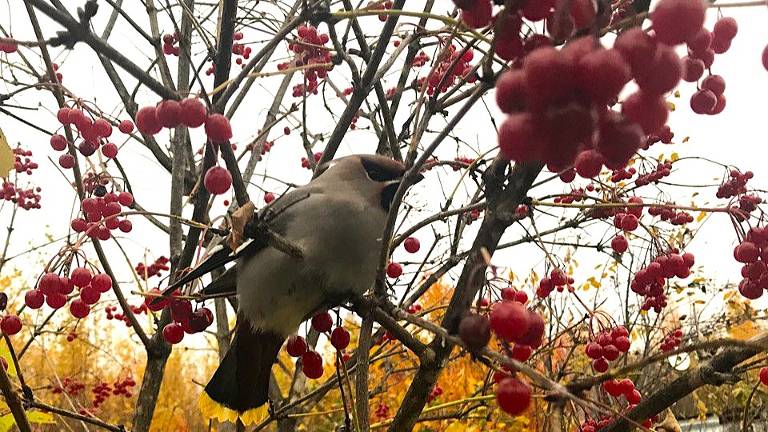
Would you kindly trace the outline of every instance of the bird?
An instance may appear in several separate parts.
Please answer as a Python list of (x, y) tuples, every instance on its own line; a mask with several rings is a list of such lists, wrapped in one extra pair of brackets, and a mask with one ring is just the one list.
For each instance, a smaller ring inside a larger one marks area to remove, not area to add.
[[(232, 422), (239, 420), (245, 424), (260, 422), (268, 416), (268, 392), (271, 369), (285, 340), (297, 331), (301, 323), (320, 311), (332, 308), (355, 296), (364, 294), (374, 283), (380, 254), (384, 243), (383, 234), (390, 206), (406, 172), (405, 164), (385, 156), (361, 154), (343, 157), (318, 166), (311, 181), (286, 193), (256, 214), (254, 220), (265, 219), (269, 228), (301, 251), (301, 257), (293, 256), (253, 238), (234, 249), (222, 245), (196, 268), (168, 288), (167, 292), (229, 262), (236, 261), (234, 265), (203, 289), (203, 293), (236, 292), (238, 297), (237, 320), (231, 345), (200, 397), (200, 408), (205, 417)], [(419, 173), (414, 184), (423, 178)]]

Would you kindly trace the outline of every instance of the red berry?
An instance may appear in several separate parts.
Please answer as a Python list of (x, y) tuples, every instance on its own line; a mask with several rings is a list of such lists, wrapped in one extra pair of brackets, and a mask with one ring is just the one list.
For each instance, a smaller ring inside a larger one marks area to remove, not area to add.
[(112, 135), (112, 127), (110, 123), (106, 120), (101, 118), (95, 120), (92, 127), (95, 133), (100, 137), (106, 138)]
[(479, 28), (487, 26), (491, 22), (492, 14), (492, 5), (490, 0), (475, 0), (474, 8), (468, 9), (463, 9), (461, 12), (461, 19), (466, 25), (472, 28)]
[(717, 103), (717, 96), (710, 90), (703, 89), (698, 91), (691, 96), (690, 103), (691, 108), (695, 113), (700, 114), (707, 114), (711, 112)]
[(516, 302), (505, 301), (496, 303), (492, 307), (490, 321), (491, 327), (498, 336), (503, 339), (509, 341), (516, 341), (520, 338), (525, 335), (529, 327), (529, 316), (528, 312), (522, 304)]
[(397, 278), (402, 275), (403, 271), (402, 265), (398, 263), (394, 262), (390, 262), (387, 266), (386, 269), (386, 273), (388, 277), (393, 279)]
[(527, 345), (515, 344), (511, 352), (511, 357), (516, 360), (523, 362), (527, 361), (531, 356), (533, 352), (533, 348)]
[(768, 386), (768, 367), (764, 367), (760, 369), (759, 374), (759, 378), (762, 384)]
[(85, 318), (89, 314), (90, 310), (90, 306), (80, 299), (74, 299), (70, 304), (70, 311), (73, 317), (80, 319)]
[(87, 268), (79, 267), (73, 270), (70, 276), (71, 282), (76, 286), (81, 288), (87, 286), (90, 282), (92, 278), (91, 272)]
[(712, 32), (715, 39), (720, 39), (729, 41), (733, 39), (736, 35), (738, 31), (738, 26), (737, 22), (734, 18), (730, 17), (723, 17), (718, 20), (715, 24)]
[(527, 19), (533, 21), (540, 21), (547, 17), (551, 14), (551, 10), (554, 6), (554, 0), (526, 0), (522, 9), (523, 16)]
[(692, 39), (701, 29), (704, 23), (706, 10), (706, 6), (702, 0), (660, 0), (650, 15), (653, 23), (653, 30), (655, 31), (657, 39), (665, 44), (672, 45), (680, 44)]
[(520, 70), (509, 70), (501, 75), (496, 82), (496, 102), (503, 113), (511, 113), (523, 110), (525, 106), (525, 74)]
[(702, 28), (692, 39), (687, 42), (688, 46), (690, 50), (696, 53), (705, 51), (710, 48), (713, 39), (713, 35), (706, 28)]
[(634, 405), (639, 404), (642, 398), (641, 393), (637, 390), (635, 389), (630, 392), (625, 394), (626, 399), (628, 403)]
[(528, 330), (519, 338), (515, 342), (519, 344), (527, 345), (533, 348), (538, 348), (542, 343), (545, 330), (545, 323), (542, 317), (537, 313), (531, 310), (528, 310)]
[(204, 124), (207, 116), (207, 110), (204, 104), (197, 98), (189, 98), (179, 101), (180, 109), (179, 118), (182, 124), (189, 127), (195, 128)]
[(42, 291), (37, 289), (33, 289), (25, 292), (25, 302), (26, 306), (32, 309), (38, 309), (42, 306), (45, 301), (45, 297)]
[(673, 48), (663, 45), (658, 45), (655, 54), (649, 62), (648, 69), (635, 73), (636, 80), (641, 90), (651, 94), (662, 95), (674, 89), (680, 80), (682, 75), (682, 68), (680, 60)]
[(57, 294), (51, 294), (46, 297), (46, 304), (54, 309), (58, 309), (62, 307), (66, 304), (67, 300), (67, 296), (63, 294), (55, 293)]
[(595, 103), (604, 104), (614, 100), (631, 78), (631, 71), (629, 66), (617, 49), (600, 49), (588, 53), (578, 61), (577, 78), (579, 86)]
[(223, 143), (232, 138), (232, 129), (229, 120), (222, 114), (215, 113), (208, 116), (205, 122), (205, 132), (211, 142), (218, 143)]
[(304, 338), (300, 336), (292, 336), (288, 339), (286, 348), (289, 355), (293, 357), (299, 357), (303, 355), (308, 350), (307, 344)]
[(665, 125), (668, 115), (668, 107), (663, 97), (640, 91), (629, 96), (624, 102), (622, 106), (622, 113), (629, 119), (639, 124), (647, 135), (657, 132)]
[(531, 390), (526, 384), (516, 378), (505, 378), (497, 386), (495, 393), (497, 402), (499, 406), (503, 411), (512, 416), (516, 416), (522, 414), (530, 406), (531, 398)]
[(592, 359), (598, 359), (603, 357), (603, 350), (602, 346), (598, 343), (594, 342), (590, 342), (585, 348), (585, 352), (588, 357)]
[(166, 325), (163, 329), (162, 333), (164, 340), (170, 344), (176, 344), (182, 341), (184, 337), (184, 332), (183, 327), (179, 324), (174, 322)]
[(132, 224), (130, 220), (126, 219), (119, 221), (118, 228), (122, 233), (127, 233), (131, 232), (132, 228)]
[(719, 96), (723, 94), (725, 90), (726, 84), (724, 79), (719, 75), (710, 75), (702, 81), (701, 85), (702, 89), (708, 90)]
[(232, 181), (231, 175), (227, 169), (219, 166), (214, 166), (207, 171), (204, 180), (205, 187), (211, 194), (218, 195), (223, 194), (230, 189)]
[(122, 206), (129, 207), (133, 204), (134, 199), (132, 194), (129, 192), (120, 192), (118, 196), (118, 201)]
[(311, 322), (312, 328), (319, 332), (323, 333), (330, 331), (333, 324), (333, 320), (329, 312), (325, 311), (317, 314), (312, 317)]
[(180, 124), (181, 111), (181, 107), (178, 101), (174, 100), (163, 100), (156, 105), (156, 116), (161, 126), (168, 128), (174, 128)]
[(91, 286), (101, 293), (105, 293), (109, 291), (112, 287), (112, 279), (106, 274), (101, 273), (94, 276), (91, 281)]
[(101, 151), (104, 156), (110, 159), (111, 159), (115, 158), (118, 153), (118, 148), (116, 144), (112, 143), (107, 143), (101, 147)]
[(598, 151), (591, 149), (580, 152), (577, 156), (574, 162), (574, 166), (578, 174), (583, 178), (591, 178), (599, 175), (603, 165), (603, 156)]
[(703, 74), (705, 67), (703, 60), (693, 58), (689, 56), (685, 56), (682, 61), (682, 79), (687, 82), (695, 82), (699, 80)]
[(751, 263), (757, 261), (759, 257), (759, 250), (755, 244), (751, 242), (745, 241), (740, 244), (734, 249), (734, 256), (737, 261), (743, 263)]
[(603, 373), (607, 371), (609, 367), (608, 361), (606, 359), (602, 358), (598, 358), (598, 359), (593, 360), (592, 365), (593, 368), (596, 372)]
[(5, 315), (0, 322), (0, 328), (3, 334), (10, 336), (17, 334), (22, 328), (22, 323), (19, 317), (15, 315)]
[(75, 163), (75, 161), (74, 157), (70, 154), (64, 154), (59, 157), (59, 164), (62, 168), (66, 169), (70, 169), (74, 167)]
[(420, 243), (418, 239), (413, 237), (408, 237), (404, 242), (404, 247), (407, 252), (412, 253), (417, 253), (420, 248)]
[(528, 162), (538, 160), (542, 158), (541, 151), (542, 153), (541, 145), (535, 138), (534, 128), (532, 115), (528, 113), (522, 113), (518, 114), (511, 114), (506, 118), (499, 128), (498, 137), (501, 157), (518, 162)]
[(623, 168), (641, 145), (644, 134), (642, 128), (637, 124), (628, 120), (620, 114), (613, 111), (608, 111), (606, 115), (600, 120), (600, 137), (597, 144), (598, 149), (605, 159), (604, 163), (608, 168), (613, 169)]
[(490, 323), (487, 317), (477, 314), (471, 314), (461, 319), (459, 326), (458, 335), (470, 351), (478, 351), (486, 346), (490, 340), (491, 335), (490, 330)]
[(118, 124), (118, 129), (124, 134), (130, 134), (134, 129), (134, 125), (132, 121), (128, 120), (123, 120)]
[(306, 351), (302, 356), (302, 371), (308, 378), (313, 379), (317, 379), (321, 377), (323, 373), (322, 357), (317, 352), (313, 351)]
[(100, 298), (101, 294), (97, 289), (92, 286), (86, 286), (80, 290), (80, 297), (84, 303), (89, 304), (94, 304), (98, 302)]
[(651, 70), (651, 62), (654, 58), (657, 46), (657, 42), (639, 27), (633, 27), (622, 32), (617, 38), (614, 44), (614, 48), (621, 53), (632, 69), (633, 75), (637, 75), (645, 72)]
[(275, 200), (275, 196), (273, 193), (269, 192), (268, 192), (264, 195), (264, 202), (268, 204)]
[(147, 135), (154, 135), (162, 129), (162, 125), (160, 124), (155, 107), (148, 106), (140, 108), (138, 111), (135, 118), (137, 130)]
[(347, 330), (342, 327), (337, 327), (332, 330), (330, 341), (332, 345), (338, 350), (341, 351), (345, 349), (349, 345), (350, 341), (350, 334)]
[(66, 150), (68, 142), (64, 136), (57, 134), (51, 136), (50, 140), (50, 144), (53, 149), (57, 151), (62, 151)]
[(558, 50), (552, 47), (543, 47), (535, 50), (525, 58), (523, 69), (525, 74), (527, 88), (526, 97), (528, 107), (535, 110), (542, 109), (569, 96), (573, 88), (574, 72), (574, 64)]
[(618, 235), (612, 239), (611, 244), (611, 248), (617, 253), (621, 254), (625, 252), (628, 248), (628, 240), (622, 235)]
[(761, 58), (764, 69), (768, 70), (768, 45), (766, 45), (766, 46), (763, 50)]

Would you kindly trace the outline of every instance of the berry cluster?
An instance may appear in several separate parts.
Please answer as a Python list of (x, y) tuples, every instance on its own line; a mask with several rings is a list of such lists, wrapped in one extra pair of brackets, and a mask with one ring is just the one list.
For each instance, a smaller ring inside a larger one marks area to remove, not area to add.
[(73, 231), (80, 233), (86, 233), (89, 237), (101, 240), (108, 240), (111, 236), (111, 232), (118, 229), (122, 232), (127, 233), (132, 230), (132, 223), (127, 219), (119, 219), (117, 216), (123, 211), (123, 207), (130, 208), (133, 204), (133, 197), (131, 193), (127, 192), (120, 192), (118, 193), (110, 192), (101, 197), (91, 197), (83, 199), (81, 206), (84, 217), (79, 217), (72, 220), (70, 225)]
[(443, 389), (442, 388), (439, 384), (436, 384), (430, 392), (428, 396), (427, 401), (429, 403), (433, 401), (444, 393)]
[(155, 276), (159, 276), (162, 274), (159, 272), (169, 270), (169, 265), (168, 267), (169, 260), (166, 256), (161, 256), (148, 266), (147, 267), (144, 263), (140, 263), (135, 266), (135, 270), (139, 277), (143, 279), (143, 280), (147, 280), (151, 277)]
[[(192, 304), (189, 300), (174, 298), (159, 303), (167, 302), (170, 306), (171, 316), (173, 321), (165, 326), (162, 331), (164, 339), (170, 344), (176, 344), (182, 341), (185, 333), (190, 334), (198, 333), (203, 331), (213, 323), (213, 314), (211, 310), (205, 307), (194, 310)], [(154, 310), (154, 306), (149, 309)]]
[(612, 171), (610, 179), (612, 182), (617, 183), (622, 181), (631, 179), (637, 172), (634, 167), (625, 168), (627, 167), (623, 167)]
[(412, 65), (414, 67), (421, 67), (425, 65), (431, 58), (423, 51), (419, 51), (415, 57), (414, 57)]
[(664, 339), (660, 345), (661, 352), (666, 352), (671, 351), (679, 347), (682, 341), (683, 333), (682, 329), (678, 328), (669, 332), (665, 335)]
[(421, 87), (426, 86), (426, 94), (431, 95), (438, 93), (444, 93), (454, 85), (462, 78), (466, 78), (467, 82), (474, 82), (475, 77), (471, 75), (472, 66), (468, 63), (474, 58), (474, 52), (470, 49), (463, 52), (457, 50), (455, 44), (450, 44), (445, 54), (440, 60), (429, 76), (420, 78), (417, 83)]
[(752, 171), (747, 171), (743, 174), (734, 168), (729, 174), (729, 178), (722, 183), (718, 188), (716, 195), (717, 198), (729, 198), (744, 194), (747, 192), (746, 183), (755, 176)]
[(81, 391), (85, 389), (85, 384), (74, 378), (68, 377), (64, 377), (61, 381), (61, 385), (57, 384), (52, 387), (52, 394), (60, 394), (64, 393), (70, 396), (77, 396)]
[(178, 43), (180, 39), (180, 35), (177, 31), (172, 34), (164, 34), (162, 38), (163, 45), (162, 46), (162, 50), (165, 55), (168, 56), (172, 55), (178, 57), (180, 53), (180, 49)]
[(609, 367), (609, 362), (618, 359), (621, 354), (628, 352), (631, 344), (628, 337), (629, 333), (625, 327), (620, 325), (611, 329), (604, 330), (594, 336), (591, 342), (586, 345), (585, 350), (586, 355), (592, 360), (592, 366), (595, 371), (602, 373), (607, 371)]
[(652, 216), (659, 216), (662, 221), (669, 221), (673, 225), (684, 225), (694, 221), (694, 217), (685, 211), (677, 211), (671, 208), (664, 206), (650, 206), (648, 212)]
[(761, 297), (764, 289), (768, 289), (768, 230), (764, 227), (754, 227), (748, 231), (746, 238), (734, 248), (734, 258), (743, 265), (741, 272), (744, 279), (739, 283), (739, 292), (745, 297), (753, 300)]
[[(131, 325), (131, 323), (127, 315), (118, 312), (118, 307), (113, 305), (105, 307), (105, 316), (107, 320), (117, 320), (122, 321), (125, 325), (127, 327)], [(138, 306), (129, 305), (131, 312), (135, 315), (139, 315), (143, 313), (148, 313), (149, 309), (145, 302)]]
[(319, 79), (324, 79), (332, 68), (332, 54), (325, 44), (329, 42), (329, 36), (324, 33), (318, 33), (317, 28), (312, 25), (300, 25), (297, 30), (298, 38), (293, 42), (289, 44), (289, 50), (295, 53), (294, 58), (289, 62), (281, 63), (277, 65), (278, 70), (285, 70), (291, 67), (298, 67), (316, 65), (324, 65), (303, 70), (304, 83), (299, 84), (293, 87), (292, 93), (294, 97), (301, 97), (310, 94), (318, 94)]
[(658, 314), (667, 304), (666, 297), (664, 290), (666, 279), (670, 279), (676, 277), (683, 279), (690, 276), (691, 269), (695, 261), (694, 255), (690, 253), (685, 253), (681, 255), (675, 251), (671, 253), (657, 256), (654, 260), (644, 268), (635, 273), (634, 278), (630, 286), (633, 292), (645, 297), (645, 301), (641, 307), (642, 310), (650, 310), (652, 307)]
[[(40, 202), (41, 198), (40, 191), (41, 187), (29, 187), (25, 189), (8, 180), (4, 180), (0, 191), (2, 199), (15, 203), (20, 208), (27, 210), (41, 208)], [(14, 169), (16, 173), (16, 183), (19, 179), (18, 176), (22, 174), (30, 175), (40, 166), (30, 158), (34, 155), (31, 150), (25, 150), (19, 147), (13, 149), (13, 153), (15, 158), (14, 165)]]
[(102, 382), (93, 387), (91, 390), (94, 396), (93, 402), (93, 407), (97, 408), (107, 400), (111, 395), (118, 396), (122, 395), (126, 398), (133, 397), (130, 388), (135, 386), (136, 382), (130, 377), (126, 377), (125, 379), (116, 381), (112, 386), (106, 382)]
[(545, 323), (541, 316), (532, 310), (526, 309), (524, 305), (516, 301), (503, 300), (493, 304), (491, 308), (490, 321), (490, 327), (496, 334), (501, 339), (506, 342), (512, 342), (521, 345), (527, 345), (531, 347), (536, 348), (541, 345), (545, 329)]
[[(323, 360), (319, 353), (309, 350), (308, 346), (304, 338), (300, 336), (293, 336), (288, 339), (286, 349), (289, 355), (293, 357), (301, 357), (302, 361), (302, 371), (304, 375), (311, 379), (319, 379), (323, 374)], [(342, 361), (346, 362), (349, 356), (343, 351), (348, 347), (351, 337), (350, 333), (343, 327), (337, 327), (333, 328), (333, 320), (329, 312), (325, 311), (312, 316), (311, 325), (313, 329), (321, 333), (328, 335), (332, 345), (342, 356)]]
[[(113, 129), (112, 124), (107, 120), (103, 118), (92, 119), (82, 110), (75, 108), (71, 108), (63, 107), (57, 113), (57, 119), (64, 126), (71, 125), (75, 127), (81, 140), (77, 146), (79, 153), (87, 157), (92, 155), (100, 148), (103, 155), (108, 158), (113, 158), (117, 155), (118, 147), (114, 144), (106, 140), (112, 135)], [(57, 151), (65, 151), (68, 147), (69, 143), (65, 137), (59, 134), (56, 134), (51, 137), (50, 142), (51, 147)], [(71, 154), (66, 153), (59, 156), (59, 164), (62, 168), (70, 169), (74, 166), (75, 160)]]
[(555, 268), (550, 271), (549, 277), (543, 277), (540, 281), (536, 291), (537, 296), (541, 298), (547, 298), (555, 289), (559, 292), (563, 292), (567, 288), (569, 292), (573, 292), (573, 288), (572, 284), (576, 281), (572, 277), (568, 276), (561, 268)]
[[(306, 157), (302, 157), (301, 160), (301, 167), (304, 168), (308, 169), (312, 169), (310, 162)], [(321, 152), (314, 152), (313, 157), (315, 164), (319, 162), (322, 157), (323, 153)]]
[[(730, 48), (731, 42), (738, 32), (737, 22), (732, 17), (725, 17), (718, 20), (715, 24), (712, 32), (702, 27), (693, 38), (687, 40), (688, 56), (683, 59), (683, 80), (690, 82), (698, 82), (706, 69), (710, 69), (715, 59), (715, 54), (722, 54)], [(726, 103), (724, 94), (725, 88), (725, 81), (720, 75), (710, 74), (702, 80), (699, 86), (699, 90), (692, 95), (690, 101), (691, 109), (698, 114), (716, 115), (724, 110)]]
[[(252, 52), (252, 48), (236, 41), (232, 46), (232, 53), (236, 56), (235, 63), (242, 66), (244, 69), (245, 65), (245, 61), (249, 59)], [(244, 36), (242, 32), (235, 32), (233, 35), (233, 40), (238, 41), (243, 40)]]
[(635, 182), (636, 186), (643, 186), (660, 181), (661, 179), (670, 175), (672, 167), (672, 163), (668, 161), (658, 163), (653, 171), (648, 172), (638, 176)]
[[(503, 112), (510, 114), (500, 128), (499, 139), (501, 154), (506, 158), (520, 162), (539, 160), (547, 163), (553, 172), (574, 164), (578, 174), (584, 177), (592, 177), (598, 174), (603, 164), (612, 169), (622, 168), (641, 145), (642, 136), (655, 133), (664, 126), (669, 111), (663, 96), (677, 85), (682, 73), (679, 58), (672, 47), (690, 39), (702, 29), (706, 7), (700, 0), (661, 0), (652, 14), (654, 38), (637, 27), (621, 32), (612, 49), (603, 49), (595, 38), (585, 37), (571, 41), (561, 51), (550, 47), (537, 48), (526, 57), (522, 68), (505, 73), (497, 83), (497, 101)], [(641, 89), (623, 101), (621, 114), (605, 108), (615, 101), (619, 93), (633, 77)], [(549, 6), (541, 13), (544, 17), (550, 14)]]
[(108, 292), (112, 287), (112, 280), (108, 275), (100, 273), (94, 275), (86, 267), (77, 267), (72, 270), (69, 276), (60, 276), (56, 273), (50, 272), (43, 274), (39, 280), (36, 288), (25, 292), (25, 304), (32, 309), (39, 309), (44, 303), (56, 310), (66, 305), (69, 296), (77, 286), (80, 296), (73, 299), (70, 305), (70, 312), (76, 318), (80, 319), (86, 317), (90, 311), (90, 305), (97, 303), (102, 294)]
[[(750, 213), (756, 210), (758, 205), (762, 203), (762, 198), (754, 194), (746, 194), (739, 197), (738, 208), (743, 213)], [(746, 215), (737, 213), (736, 216), (740, 221), (746, 219)]]
[(377, 407), (376, 406), (375, 414), (378, 419), (385, 419), (389, 417), (389, 408), (387, 404), (383, 403), (379, 403)]
[(623, 395), (630, 405), (636, 405), (641, 402), (642, 397), (641, 393), (636, 389), (634, 384), (631, 379), (626, 378), (621, 380), (613, 379), (603, 382), (602, 387), (609, 395), (617, 398)]

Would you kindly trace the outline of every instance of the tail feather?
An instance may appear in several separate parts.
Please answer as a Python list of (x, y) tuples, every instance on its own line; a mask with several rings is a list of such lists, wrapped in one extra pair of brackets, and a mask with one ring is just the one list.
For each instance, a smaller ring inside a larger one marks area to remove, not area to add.
[(228, 421), (239, 417), (245, 424), (261, 420), (255, 417), (265, 417), (271, 368), (275, 361), (285, 338), (273, 332), (252, 329), (249, 323), (243, 320), (238, 325), (232, 345), (214, 374), (206, 386), (201, 401), (201, 406), (205, 415)]

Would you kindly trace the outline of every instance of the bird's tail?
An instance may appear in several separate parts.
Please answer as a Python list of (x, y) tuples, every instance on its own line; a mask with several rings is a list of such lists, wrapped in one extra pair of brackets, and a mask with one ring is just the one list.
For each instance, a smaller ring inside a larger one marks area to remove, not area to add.
[(237, 326), (231, 347), (201, 395), (199, 403), (203, 416), (221, 421), (235, 422), (239, 418), (245, 425), (260, 422), (268, 416), (268, 391), (271, 369), (285, 338), (277, 333), (261, 330), (254, 330), (247, 321), (243, 320)]

